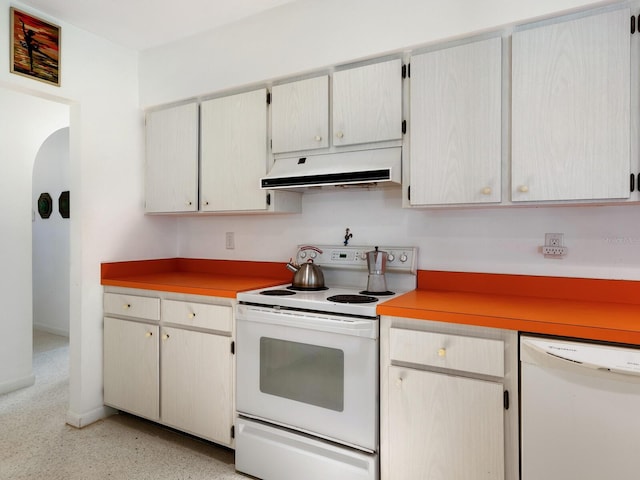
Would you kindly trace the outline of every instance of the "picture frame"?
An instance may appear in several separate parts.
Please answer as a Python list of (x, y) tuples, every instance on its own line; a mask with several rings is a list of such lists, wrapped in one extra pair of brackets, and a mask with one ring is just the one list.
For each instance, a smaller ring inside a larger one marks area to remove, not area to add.
[(10, 10), (11, 26), (10, 33), (11, 37), (10, 68), (11, 73), (23, 76), (56, 86), (60, 86), (60, 51), (61, 27), (34, 16), (11, 6)]

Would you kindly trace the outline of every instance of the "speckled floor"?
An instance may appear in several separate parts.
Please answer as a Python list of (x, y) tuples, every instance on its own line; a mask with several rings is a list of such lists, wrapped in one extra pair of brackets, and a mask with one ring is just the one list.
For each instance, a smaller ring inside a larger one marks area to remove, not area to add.
[(34, 386), (0, 396), (0, 480), (81, 480), (92, 479), (133, 480), (213, 480), (246, 480), (250, 477), (235, 473), (233, 452), (128, 415), (115, 415), (79, 430), (64, 424), (68, 401), (68, 342), (66, 338), (41, 332), (34, 332), (34, 370), (37, 380)]

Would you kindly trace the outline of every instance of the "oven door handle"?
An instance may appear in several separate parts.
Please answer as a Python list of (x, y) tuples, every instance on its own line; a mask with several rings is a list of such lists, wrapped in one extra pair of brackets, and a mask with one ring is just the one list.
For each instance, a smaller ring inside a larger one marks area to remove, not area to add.
[(237, 305), (237, 322), (252, 322), (270, 325), (276, 325), (355, 336), (374, 339), (378, 339), (378, 322), (374, 319), (362, 319), (319, 314), (313, 314), (288, 310), (280, 310), (242, 305)]

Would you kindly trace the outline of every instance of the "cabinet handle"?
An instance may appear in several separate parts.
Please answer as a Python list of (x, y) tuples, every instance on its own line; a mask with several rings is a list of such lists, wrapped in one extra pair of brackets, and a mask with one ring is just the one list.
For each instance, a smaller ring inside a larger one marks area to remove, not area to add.
[(192, 319), (196, 317), (196, 313), (192, 312), (188, 314), (188, 317)]
[(169, 339), (170, 335), (169, 337), (169, 334), (166, 334), (166, 333), (162, 335), (162, 339), (165, 340)]
[(528, 186), (524, 185), (521, 185), (518, 189), (519, 191), (523, 193), (527, 193), (529, 190)]
[(485, 195), (490, 195), (492, 193), (492, 189), (490, 187), (486, 187), (482, 189), (482, 194)]
[(315, 141), (320, 142), (322, 139), (323, 138), (319, 135), (317, 135), (314, 137)]
[(344, 133), (340, 131), (341, 132), (337, 132), (336, 135), (336, 137), (342, 139), (344, 137)]
[(153, 333), (148, 331), (148, 332), (145, 333), (145, 337), (147, 337), (148, 338), (153, 336)]
[(440, 348), (438, 351), (438, 356), (443, 358), (446, 357), (446, 349), (444, 348)]

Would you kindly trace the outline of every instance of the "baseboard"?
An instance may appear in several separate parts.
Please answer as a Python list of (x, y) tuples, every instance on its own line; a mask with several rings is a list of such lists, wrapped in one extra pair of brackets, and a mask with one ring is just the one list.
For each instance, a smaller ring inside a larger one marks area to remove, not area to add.
[(36, 375), (32, 374), (18, 379), (16, 379), (6, 382), (0, 383), (0, 395), (31, 386), (35, 383), (35, 376)]
[(67, 424), (76, 428), (82, 428), (104, 418), (114, 414), (115, 410), (110, 407), (102, 406), (91, 411), (82, 413), (78, 413), (67, 410), (66, 421)]
[(42, 324), (37, 323), (33, 323), (33, 328), (34, 330), (38, 330), (57, 335), (67, 337), (68, 339), (69, 335), (69, 330), (67, 329), (63, 329), (57, 328)]

